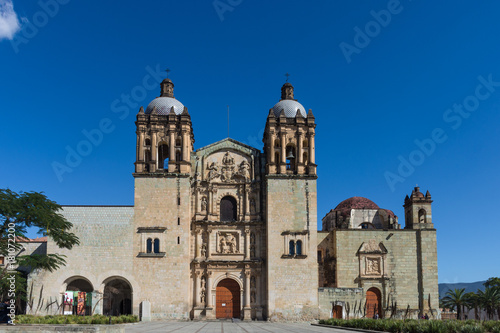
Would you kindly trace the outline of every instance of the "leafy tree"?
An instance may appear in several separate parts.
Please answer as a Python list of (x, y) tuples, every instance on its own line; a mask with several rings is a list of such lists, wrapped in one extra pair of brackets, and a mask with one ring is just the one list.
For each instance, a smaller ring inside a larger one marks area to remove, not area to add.
[(70, 249), (79, 243), (78, 237), (69, 231), (73, 225), (58, 213), (62, 208), (55, 202), (48, 199), (44, 194), (37, 192), (23, 192), (17, 193), (8, 189), (0, 189), (0, 253), (5, 255), (5, 266), (0, 272), (0, 296), (4, 299), (9, 289), (10, 282), (8, 278), (16, 274), (16, 295), (27, 292), (24, 288), (25, 280), (21, 273), (11, 273), (19, 267), (24, 267), (28, 271), (36, 269), (54, 271), (66, 264), (65, 255), (51, 254), (18, 255), (22, 247), (17, 241), (21, 238), (26, 238), (26, 233), (29, 228), (33, 227), (38, 229), (38, 234), (50, 237), (59, 248)]
[[(490, 277), (484, 284), (484, 286), (487, 288), (491, 288), (496, 289), (499, 294), (500, 294), (500, 278), (498, 277)], [(500, 303), (499, 301), (496, 305), (496, 309), (498, 316), (499, 320), (500, 318)]]
[(442, 304), (447, 308), (452, 309), (452, 310), (456, 308), (457, 312), (457, 319), (462, 319), (462, 315), (464, 307), (466, 303), (465, 288), (460, 289), (448, 290), (445, 295), (445, 296), (442, 300)]
[(474, 308), (474, 312), (475, 318), (476, 320), (480, 320), (479, 307), (480, 309), (480, 302), (479, 298), (477, 294), (473, 292), (468, 292), (470, 293), (465, 294), (465, 306), (468, 310), (469, 311)]

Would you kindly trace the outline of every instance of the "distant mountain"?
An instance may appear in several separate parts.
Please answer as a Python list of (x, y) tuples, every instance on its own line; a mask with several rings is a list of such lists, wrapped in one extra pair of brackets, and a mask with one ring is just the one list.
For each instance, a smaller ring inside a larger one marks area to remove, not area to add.
[(483, 290), (484, 290), (484, 286), (483, 284), (487, 281), (477, 281), (479, 282), (463, 283), (440, 283), (438, 284), (439, 294), (439, 298), (442, 299), (445, 295), (448, 290), (460, 289), (465, 288), (465, 293), (472, 292), (477, 292), (478, 289)]

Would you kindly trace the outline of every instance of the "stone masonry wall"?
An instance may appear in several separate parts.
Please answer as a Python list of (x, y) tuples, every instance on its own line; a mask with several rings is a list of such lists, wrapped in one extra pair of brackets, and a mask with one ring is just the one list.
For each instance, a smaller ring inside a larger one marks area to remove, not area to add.
[[(317, 311), (318, 301), (317, 296), (318, 280), (317, 251), (316, 180), (293, 177), (267, 178), (267, 227), (268, 303), (268, 319), (273, 320), (309, 320), (317, 317)], [(288, 251), (288, 243), (286, 239), (302, 239), (304, 257), (287, 257)], [(308, 231), (299, 235), (293, 234)], [(290, 235), (283, 235), (287, 231)]]

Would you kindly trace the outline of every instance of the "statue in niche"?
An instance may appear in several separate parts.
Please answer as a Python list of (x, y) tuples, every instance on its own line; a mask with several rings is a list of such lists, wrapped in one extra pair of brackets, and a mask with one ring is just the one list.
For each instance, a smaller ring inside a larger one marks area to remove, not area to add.
[(256, 256), (255, 245), (251, 245), (250, 250), (250, 256), (253, 258), (257, 257)]
[(203, 195), (201, 202), (201, 209), (202, 211), (206, 211), (207, 207), (207, 198), (204, 196)]
[(256, 295), (255, 291), (252, 291), (251, 294), (251, 303), (255, 303), (256, 299)]
[(254, 214), (256, 211), (256, 206), (255, 199), (253, 198), (251, 198), (250, 203), (250, 213)]
[(206, 294), (205, 290), (203, 288), (200, 293), (200, 301), (202, 305), (205, 304)]
[(256, 286), (256, 280), (255, 276), (252, 276), (250, 282), (250, 286), (251, 288), (255, 288)]
[(250, 235), (250, 244), (255, 244), (255, 235), (256, 234), (252, 233)]
[(207, 170), (209, 170), (208, 176), (208, 180), (210, 181), (220, 176), (216, 162), (212, 162), (209, 166), (207, 162)]
[(368, 258), (366, 264), (366, 274), (380, 274), (380, 263), (378, 259), (372, 259)]
[(203, 275), (200, 281), (200, 286), (203, 291), (206, 287), (206, 277), (204, 276)]
[(201, 247), (201, 256), (204, 257), (206, 256), (207, 248), (205, 244), (204, 243)]
[(226, 153), (223, 158), (222, 161), (224, 165), (234, 165), (234, 158), (229, 154), (231, 153), (227, 152)]
[(242, 161), (239, 167), (239, 174), (246, 180), (244, 181), (248, 181), (251, 179), (250, 174), (250, 164), (245, 160), (243, 161)]

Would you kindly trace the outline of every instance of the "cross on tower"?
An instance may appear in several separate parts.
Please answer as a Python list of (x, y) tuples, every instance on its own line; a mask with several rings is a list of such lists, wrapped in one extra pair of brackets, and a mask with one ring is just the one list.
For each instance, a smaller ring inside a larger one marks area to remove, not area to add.
[(171, 70), (168, 68), (165, 70), (167, 73), (167, 79)]
[(285, 74), (286, 78), (286, 82), (288, 82), (288, 81), (290, 74), (288, 73)]

